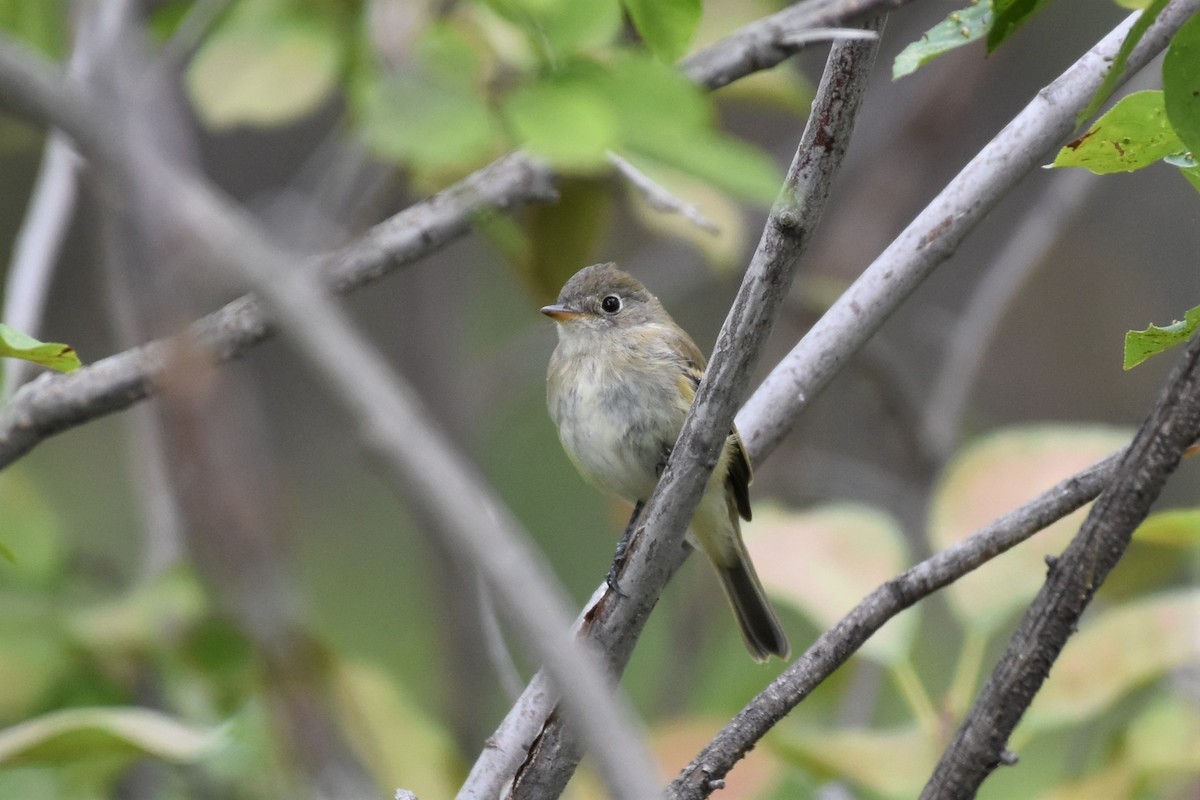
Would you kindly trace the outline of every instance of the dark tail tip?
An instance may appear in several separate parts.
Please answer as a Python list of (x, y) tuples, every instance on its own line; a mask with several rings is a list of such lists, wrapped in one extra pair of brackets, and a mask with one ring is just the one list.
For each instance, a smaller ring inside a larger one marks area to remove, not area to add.
[(748, 561), (743, 562), (731, 567), (719, 567), (717, 571), (723, 587), (732, 607), (747, 648), (756, 661), (765, 662), (772, 654), (786, 661), (790, 655), (790, 644)]

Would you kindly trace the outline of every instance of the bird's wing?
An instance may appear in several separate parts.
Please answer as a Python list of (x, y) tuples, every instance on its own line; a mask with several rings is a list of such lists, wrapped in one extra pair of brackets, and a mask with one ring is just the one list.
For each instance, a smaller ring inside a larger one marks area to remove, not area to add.
[[(732, 493), (740, 516), (748, 522), (752, 517), (748, 488), (753, 479), (752, 468), (742, 440), (736, 428), (732, 427), (725, 446), (729, 452), (729, 464), (726, 482), (729, 489)], [(706, 361), (702, 353), (690, 338), (683, 334), (678, 336), (675, 343), (677, 351), (684, 356), (682, 388), (689, 407), (706, 368)]]

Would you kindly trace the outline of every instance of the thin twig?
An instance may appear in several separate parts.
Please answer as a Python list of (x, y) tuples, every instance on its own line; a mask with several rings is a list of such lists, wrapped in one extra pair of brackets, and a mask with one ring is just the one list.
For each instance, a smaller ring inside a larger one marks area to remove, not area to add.
[(778, 722), (861, 647), (877, 631), (897, 614), (1023, 541), (1095, 498), (1108, 482), (1120, 458), (1120, 452), (1057, 484), (1020, 508), (1016, 509), (878, 587), (839, 621), (817, 638), (792, 665), (749, 703), (675, 778), (665, 795), (673, 800), (698, 800), (711, 794), (714, 785)]
[[(750, 23), (732, 34), (682, 60), (679, 65), (684, 74), (696, 83), (715, 89), (733, 82), (752, 73), (776, 66), (809, 44), (842, 38), (836, 27), (863, 21), (906, 4), (910, 0), (807, 0), (789, 6), (776, 13)], [(818, 30), (828, 31), (825, 35), (811, 35)]]
[(607, 160), (618, 170), (642, 196), (651, 208), (659, 212), (679, 214), (702, 230), (714, 234), (720, 234), (720, 229), (704, 216), (697, 206), (685, 202), (647, 175), (626, 159), (611, 150), (606, 153)]
[[(640, 526), (628, 545), (621, 595), (608, 591), (585, 615), (584, 635), (603, 649), (611, 667), (618, 675), (627, 663), (644, 623), (667, 581), (680, 563), (684, 532), (731, 425), (741, 387), (747, 383), (789, 285), (797, 262), (823, 212), (833, 178), (845, 153), (877, 48), (877, 40), (836, 43), (831, 52), (812, 110), (780, 196), (766, 222), (761, 240), (718, 339), (704, 379), (659, 484), (645, 505)], [(512, 797), (557, 796), (568, 781), (582, 753), (564, 722), (553, 714), (537, 736), (537, 747), (516, 774)], [(521, 753), (527, 743), (496, 740), (481, 758), (491, 775), (506, 775), (508, 770), (495, 767), (495, 761)], [(493, 784), (473, 785), (474, 769), (459, 797), (494, 797), (499, 787)], [(549, 708), (531, 708), (520, 701), (509, 714), (547, 716)]]
[(1092, 598), (1127, 549), (1133, 533), (1180, 462), (1182, 454), (1200, 435), (1200, 337), (1194, 337), (1164, 386), (1151, 412), (1115, 469), (1111, 480), (1092, 508), (1079, 532), (1060, 557), (1051, 563), (1047, 581), (1025, 613), (1000, 660), (921, 794), (924, 800), (947, 797), (973, 797), (984, 780), (1002, 763), (1014, 763), (1014, 756), (1006, 750), (1009, 737), (1043, 683)]

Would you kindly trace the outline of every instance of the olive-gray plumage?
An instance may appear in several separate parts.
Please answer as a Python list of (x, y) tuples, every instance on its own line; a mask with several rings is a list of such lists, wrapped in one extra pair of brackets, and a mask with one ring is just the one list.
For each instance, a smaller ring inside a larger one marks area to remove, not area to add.
[[(639, 281), (611, 264), (598, 264), (581, 269), (564, 286), (556, 303), (541, 310), (557, 322), (559, 342), (550, 360), (547, 384), (548, 407), (568, 457), (588, 481), (631, 502), (647, 500), (680, 432), (705, 367), (704, 356), (658, 301)], [(789, 649), (787, 639), (767, 600), (742, 541), (738, 516), (750, 520), (748, 489), (752, 470), (736, 428), (731, 432), (689, 528), (688, 540), (706, 555), (716, 571), (752, 657), (761, 661), (773, 654), (786, 659)]]

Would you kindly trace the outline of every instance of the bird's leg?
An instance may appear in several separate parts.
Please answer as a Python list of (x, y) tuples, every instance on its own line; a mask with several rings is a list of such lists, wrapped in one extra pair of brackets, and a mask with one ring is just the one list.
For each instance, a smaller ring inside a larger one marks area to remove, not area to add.
[(618, 543), (613, 562), (606, 577), (606, 583), (611, 591), (620, 596), (625, 597), (619, 586), (618, 581), (619, 573), (623, 570), (627, 555), (627, 549), (644, 505), (643, 501), (639, 500), (635, 505), (627, 526)]

